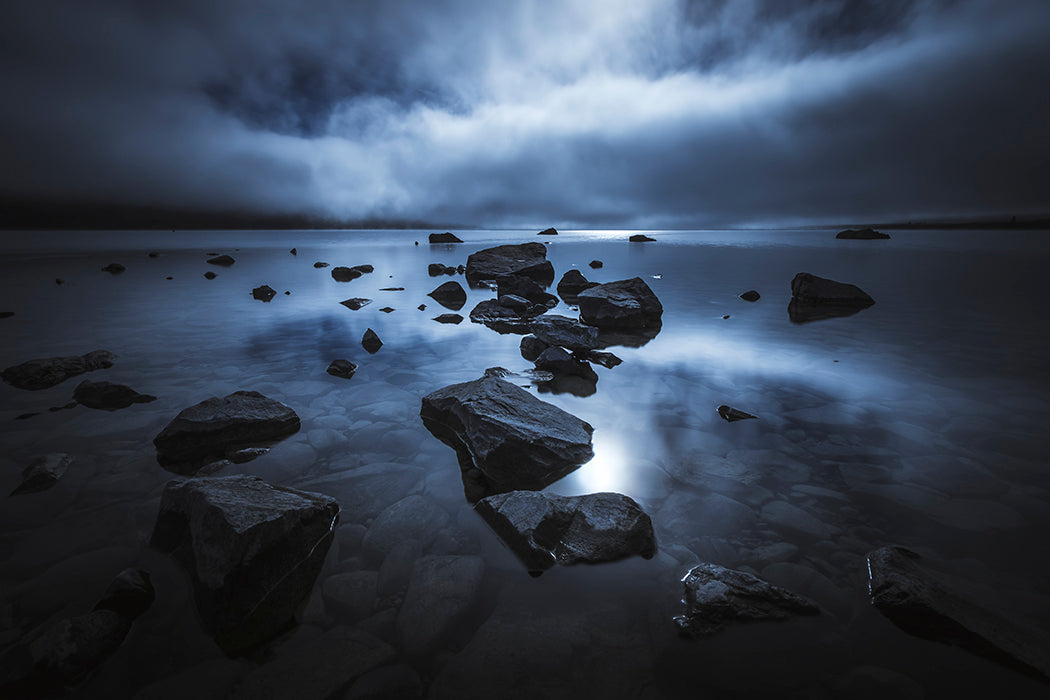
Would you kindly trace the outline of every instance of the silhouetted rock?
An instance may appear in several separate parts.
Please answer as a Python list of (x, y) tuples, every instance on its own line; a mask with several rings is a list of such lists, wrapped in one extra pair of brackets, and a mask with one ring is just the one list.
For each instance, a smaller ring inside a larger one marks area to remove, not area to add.
[(491, 329), (503, 334), (508, 333), (524, 334), (529, 333), (532, 319), (547, 311), (547, 307), (535, 303), (525, 311), (519, 311), (501, 305), (497, 299), (487, 299), (476, 305), (469, 315), (472, 322), (480, 323)]
[(541, 231), (537, 235), (551, 236), (558, 235), (557, 229), (551, 227)]
[(297, 255), (297, 250), (296, 248), (292, 248), (289, 252), (294, 256)]
[(791, 322), (802, 323), (852, 315), (874, 304), (874, 300), (859, 288), (851, 284), (838, 282), (806, 273), (798, 273), (792, 280), (791, 287), (793, 296), (788, 309)]
[(440, 263), (432, 263), (428, 265), (428, 276), (454, 275), (457, 271), (456, 267), (446, 266)]
[(349, 379), (353, 376), (357, 369), (357, 365), (345, 359), (336, 359), (331, 362), (326, 371), (330, 375), (342, 378)]
[(593, 260), (589, 263), (589, 267), (593, 269), (599, 269), (603, 267), (603, 262), (599, 260)]
[(4, 312), (0, 312), (0, 319), (4, 319), (9, 318), (15, 315), (15, 312), (7, 311), (2, 311)]
[(111, 367), (117, 356), (105, 350), (97, 350), (81, 356), (70, 356), (31, 360), (21, 364), (4, 369), (0, 376), (6, 383), (20, 389), (31, 390), (40, 390), (54, 386), (72, 377), (83, 373)]
[(313, 264), (313, 267), (318, 269), (323, 268), (329, 267), (329, 263), (321, 261), (318, 261)]
[(755, 419), (756, 416), (747, 413), (731, 407), (727, 405), (721, 405), (716, 409), (720, 417), (729, 422), (733, 422), (748, 419)]
[(275, 441), (300, 430), (300, 420), (295, 411), (283, 404), (253, 391), (238, 391), (222, 398), (212, 397), (185, 409), (154, 438), (159, 463), (170, 470), (180, 473), (191, 473), (210, 460), (222, 458), (228, 451)]
[(754, 302), (760, 299), (760, 294), (755, 290), (749, 290), (738, 296), (742, 299), (749, 302)]
[(657, 297), (640, 277), (601, 284), (583, 291), (577, 296), (582, 322), (603, 329), (621, 329), (634, 330), (660, 326), (663, 308)]
[(890, 239), (889, 235), (875, 230), (871, 228), (864, 228), (862, 229), (849, 229), (841, 231), (836, 235), (836, 239), (864, 240), (885, 239)]
[(333, 279), (339, 282), (347, 282), (362, 276), (362, 272), (348, 267), (340, 266), (332, 269), (331, 274)]
[(210, 264), (226, 267), (232, 266), (235, 262), (235, 259), (228, 255), (223, 254), (215, 257), (209, 258), (206, 262)]
[(573, 351), (586, 351), (596, 349), (599, 344), (599, 330), (593, 326), (585, 325), (574, 319), (558, 315), (544, 315), (533, 319), (530, 328), (533, 334), (548, 345), (563, 347)]
[(506, 275), (516, 275), (530, 278), (544, 285), (550, 284), (555, 276), (553, 266), (546, 258), (546, 247), (540, 243), (524, 243), (526, 244), (498, 246), (477, 251), (468, 257), (465, 271), (468, 282), (473, 285), (485, 280), (495, 280)]
[(362, 338), (361, 344), (364, 349), (371, 354), (375, 354), (381, 348), (383, 344), (376, 333), (371, 328), (367, 328)]
[(140, 394), (126, 385), (116, 384), (104, 381), (100, 382), (92, 382), (87, 380), (80, 383), (74, 391), (73, 398), (79, 403), (90, 408), (109, 411), (113, 411), (125, 408), (133, 404), (154, 402), (157, 397), (150, 395)]
[(484, 498), (477, 502), (474, 508), (531, 572), (539, 573), (557, 564), (596, 563), (614, 561), (636, 555), (651, 559), (657, 550), (651, 519), (632, 498), (616, 493), (597, 493), (571, 497), (565, 497), (530, 491), (514, 491)]
[(392, 307), (383, 307), (378, 310), (384, 313), (390, 313), (396, 310)]
[(122, 264), (118, 263), (111, 263), (100, 269), (106, 272), (113, 274), (118, 274), (123, 272), (127, 269)]
[(151, 251), (147, 254), (149, 258), (153, 259), (158, 258), (160, 254), (155, 251)]
[(557, 288), (558, 295), (567, 303), (575, 303), (577, 295), (581, 292), (587, 289), (598, 285), (598, 283), (588, 281), (578, 269), (571, 269), (566, 272), (558, 283)]
[(427, 308), (426, 304), (420, 304), (417, 308), (417, 310), (422, 311), (423, 311)]
[(466, 293), (462, 286), (456, 281), (447, 281), (436, 288), (431, 292), (428, 295), (437, 301), (441, 305), (454, 311), (462, 308), (466, 301), (467, 297)]
[(206, 279), (211, 280), (215, 279), (218, 275), (214, 272), (212, 271), (208, 271), (203, 275)]
[(528, 361), (533, 362), (539, 357), (541, 353), (549, 347), (547, 343), (532, 335), (526, 335), (521, 339), (519, 347), (522, 357)]
[(527, 312), (532, 306), (532, 302), (522, 297), (510, 294), (506, 294), (498, 297), (497, 301), (499, 305), (519, 313)]
[(22, 482), (11, 492), (11, 496), (40, 492), (48, 489), (55, 485), (65, 473), (73, 460), (70, 455), (63, 453), (51, 453), (38, 458), (22, 471)]
[(379, 291), (404, 291), (404, 287), (387, 287), (385, 288), (380, 288)]
[(535, 364), (538, 369), (549, 371), (556, 375), (577, 376), (592, 382), (598, 382), (598, 376), (587, 362), (579, 360), (562, 347), (552, 346), (544, 350), (535, 360)]
[(364, 274), (368, 274), (374, 272), (374, 266), (370, 264), (361, 264), (350, 267), (350, 269)]
[(593, 350), (587, 352), (577, 353), (581, 359), (597, 364), (610, 369), (622, 364), (622, 359), (612, 353)]
[(271, 485), (257, 477), (239, 476), (195, 478), (180, 482), (169, 482), (163, 494), (160, 510), (150, 541), (155, 548), (172, 553), (190, 574), (201, 619), (225, 653), (244, 652), (272, 638), (291, 624), (296, 610), (311, 590), (331, 542), (340, 507), (334, 499), (324, 495)]
[(582, 398), (594, 395), (597, 390), (597, 381), (580, 376), (565, 374), (552, 374), (552, 379), (546, 380), (537, 377), (534, 381), (538, 393), (555, 395), (568, 394)]
[(464, 319), (460, 314), (454, 313), (446, 313), (434, 318), (433, 320), (445, 324), (460, 324)]
[(419, 655), (437, 650), (473, 608), (479, 595), (485, 567), (480, 556), (427, 556), (417, 559), (413, 566), (405, 597), (396, 622), (396, 634), (401, 648), (410, 655)]
[(813, 615), (819, 613), (819, 608), (808, 599), (771, 584), (749, 573), (726, 568), (715, 564), (701, 563), (690, 570), (683, 579), (685, 612), (674, 619), (682, 636), (695, 637), (709, 636), (732, 621), (785, 620), (792, 615)]
[(629, 237), (629, 242), (650, 242), (655, 241), (655, 239), (643, 234), (634, 234)]
[(534, 280), (528, 277), (520, 275), (506, 275), (497, 278), (497, 297), (508, 296), (514, 296), (526, 298), (529, 302), (551, 308), (558, 304), (558, 297), (545, 291), (543, 287)]
[(360, 298), (350, 298), (339, 303), (350, 309), (356, 311), (371, 303), (372, 299)]
[(267, 285), (263, 285), (253, 289), (252, 294), (253, 298), (264, 302), (269, 302), (276, 294), (275, 290)]
[(453, 234), (449, 232), (443, 233), (430, 233), (428, 239), (430, 243), (462, 243), (463, 241)]

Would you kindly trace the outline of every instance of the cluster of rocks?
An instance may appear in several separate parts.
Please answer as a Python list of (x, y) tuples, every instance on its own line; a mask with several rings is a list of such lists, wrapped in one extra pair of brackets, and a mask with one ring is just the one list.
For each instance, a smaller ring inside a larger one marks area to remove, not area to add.
[(340, 282), (348, 282), (358, 278), (365, 274), (373, 273), (374, 267), (368, 264), (363, 264), (350, 267), (339, 266), (332, 269), (331, 275), (334, 280)]
[(432, 277), (447, 275), (463, 274), (465, 271), (465, 266), (461, 265), (457, 267), (447, 266), (440, 263), (430, 263), (428, 266), (428, 275)]

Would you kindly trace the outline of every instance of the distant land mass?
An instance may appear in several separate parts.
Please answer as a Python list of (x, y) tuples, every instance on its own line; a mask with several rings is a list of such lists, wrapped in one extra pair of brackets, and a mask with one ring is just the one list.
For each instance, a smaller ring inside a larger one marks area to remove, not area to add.
[[(963, 229), (976, 230), (1009, 229), (1040, 230), (1050, 230), (1050, 214), (1040, 214), (1027, 216), (1003, 218), (999, 216), (995, 216), (959, 219), (950, 219), (926, 221), (915, 221), (852, 225), (855, 228), (860, 226), (877, 229), (908, 230), (922, 230), (926, 229), (947, 230)], [(841, 224), (834, 226), (821, 226), (818, 228), (840, 228)]]

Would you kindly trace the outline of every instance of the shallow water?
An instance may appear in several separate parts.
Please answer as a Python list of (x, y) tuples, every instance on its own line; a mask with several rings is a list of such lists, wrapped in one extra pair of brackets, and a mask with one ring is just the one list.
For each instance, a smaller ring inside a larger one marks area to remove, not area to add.
[[(1050, 631), (1050, 551), (1043, 545), (1050, 521), (1050, 390), (1050, 320), (1043, 287), (1050, 251), (1040, 232), (894, 232), (888, 241), (836, 241), (832, 231), (808, 231), (652, 232), (656, 243), (628, 244), (626, 232), (566, 232), (545, 241), (558, 278), (573, 266), (598, 283), (641, 275), (664, 304), (663, 330), (641, 347), (611, 347), (624, 364), (599, 373), (595, 393), (582, 397), (530, 383), (515, 335), (501, 335), (478, 324), (444, 325), (430, 320), (446, 310), (425, 294), (450, 277), (427, 277), (428, 262), (457, 265), (482, 246), (540, 240), (524, 231), (463, 231), (464, 244), (430, 246), (424, 232), (8, 233), (0, 248), (0, 310), (16, 314), (1, 321), (0, 366), (104, 348), (120, 356), (113, 367), (34, 393), (0, 385), (0, 489), (13, 490), (23, 467), (43, 452), (67, 451), (77, 459), (61, 483), (45, 493), (5, 499), (0, 510), (0, 646), (51, 619), (87, 612), (118, 570), (133, 565), (151, 570), (159, 597), (119, 651), (77, 693), (83, 697), (126, 697), (181, 672), (189, 685), (230, 686), (263, 660), (290, 653), (325, 629), (354, 622), (324, 604), (324, 582), (339, 573), (379, 567), (356, 551), (361, 534), (383, 507), (411, 494), (423, 496), (448, 516), (426, 551), (479, 554), (487, 565), (483, 590), (463, 628), (430, 656), (403, 658), (438, 697), (521, 695), (549, 696), (602, 689), (623, 697), (841, 696), (842, 684), (865, 678), (899, 694), (1044, 697), (1047, 685), (966, 652), (909, 636), (886, 621), (867, 601), (865, 553), (884, 544), (902, 544), (945, 561), (991, 605)], [(199, 626), (184, 575), (173, 562), (146, 545), (169, 474), (157, 465), (151, 440), (183, 407), (240, 389), (257, 390), (296, 409), (303, 428), (255, 461), (224, 469), (331, 495), (342, 503), (340, 530), (299, 626), (256, 659), (227, 661)], [(547, 489), (565, 495), (617, 490), (636, 499), (654, 519), (660, 552), (654, 559), (551, 571), (533, 580), (467, 505), (455, 455), (424, 428), (418, 416), (421, 396), (447, 384), (474, 379), (494, 365), (518, 372), (516, 382), (594, 425), (595, 459)], [(680, 577), (698, 560), (746, 568), (817, 601), (825, 611), (818, 618), (740, 626), (705, 640), (679, 640), (670, 619), (679, 609)], [(875, 298), (876, 305), (848, 317), (796, 325), (787, 314), (791, 278), (801, 270), (855, 284)], [(82, 408), (54, 412), (83, 378), (124, 383), (159, 400), (110, 413)], [(319, 259), (337, 265), (373, 264), (376, 272), (342, 284), (311, 264)], [(329, 361), (342, 357), (360, 365), (350, 381), (325, 374)], [(758, 415), (758, 420), (726, 423), (714, 411), (722, 403)], [(226, 270), (205, 264), (206, 252), (230, 253), (237, 263)], [(369, 326), (385, 344), (372, 356), (359, 345)], [(269, 304), (251, 299), (251, 289), (265, 283), (279, 292)], [(337, 303), (351, 296), (374, 299), (358, 312)], [(463, 315), (492, 291), (470, 288)], [(493, 663), (490, 656), (514, 648), (513, 664)], [(109, 261), (128, 267), (118, 276), (99, 271)], [(737, 298), (750, 288), (762, 293), (755, 304)]]

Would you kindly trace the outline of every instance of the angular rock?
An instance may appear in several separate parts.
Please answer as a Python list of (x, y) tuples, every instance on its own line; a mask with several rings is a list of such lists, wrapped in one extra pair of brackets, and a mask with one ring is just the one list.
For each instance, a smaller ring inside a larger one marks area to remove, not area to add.
[(520, 342), (520, 352), (523, 358), (528, 361), (533, 362), (541, 355), (543, 351), (550, 347), (547, 343), (532, 335), (525, 335)]
[(524, 298), (535, 304), (540, 304), (549, 308), (557, 305), (558, 301), (557, 297), (545, 291), (543, 287), (532, 278), (518, 274), (501, 276), (496, 278), (497, 288), (497, 297), (511, 295)]
[(464, 319), (460, 314), (452, 313), (445, 313), (433, 318), (433, 320), (444, 324), (460, 324)]
[(553, 265), (546, 258), (546, 247), (540, 243), (524, 243), (526, 244), (498, 246), (475, 252), (468, 257), (465, 271), (468, 282), (473, 285), (484, 280), (494, 280), (505, 275), (517, 275), (531, 278), (540, 283), (546, 285), (553, 281), (554, 275)]
[(351, 298), (340, 302), (340, 304), (354, 311), (359, 310), (368, 304), (372, 303), (372, 299), (360, 298)]
[(381, 348), (383, 344), (376, 333), (371, 328), (367, 328), (362, 338), (361, 344), (364, 349), (371, 354), (375, 354)]
[(579, 377), (591, 382), (597, 382), (599, 378), (589, 364), (576, 358), (563, 348), (556, 346), (551, 346), (544, 350), (535, 360), (535, 364), (538, 369), (549, 371), (557, 375), (574, 376)]
[(542, 315), (531, 322), (530, 329), (532, 334), (545, 343), (552, 346), (560, 346), (573, 351), (587, 351), (596, 349), (599, 344), (599, 330), (593, 326), (583, 324), (574, 319), (558, 315)]
[(270, 448), (262, 447), (251, 447), (226, 452), (226, 457), (231, 463), (238, 464), (243, 464), (258, 458), (268, 453)]
[(93, 382), (86, 380), (78, 385), (74, 391), (73, 398), (82, 405), (95, 409), (110, 411), (118, 410), (139, 403), (147, 403), (155, 401), (157, 397), (150, 395), (141, 394), (127, 386), (108, 382)]
[(31, 360), (21, 364), (4, 369), (0, 376), (5, 382), (17, 388), (29, 390), (45, 389), (56, 385), (71, 377), (87, 372), (111, 367), (117, 356), (105, 350), (98, 350), (79, 356), (57, 357)]
[(746, 301), (750, 302), (754, 302), (760, 299), (760, 294), (755, 290), (749, 290), (739, 295), (740, 298)]
[(430, 233), (428, 239), (429, 243), (462, 243), (463, 241), (453, 234), (449, 232), (443, 233)]
[(874, 304), (874, 300), (866, 293), (854, 285), (823, 278), (807, 273), (798, 273), (792, 280), (791, 287), (793, 296), (788, 309), (791, 322), (802, 323), (852, 315)]
[(583, 323), (603, 329), (622, 329), (631, 330), (660, 327), (663, 308), (657, 297), (640, 277), (601, 284), (581, 292), (577, 297)]
[(396, 310), (392, 307), (383, 307), (379, 309), (379, 311), (385, 313), (390, 313)]
[(685, 613), (674, 618), (681, 635), (694, 638), (710, 635), (724, 627), (728, 621), (785, 620), (792, 615), (813, 615), (819, 613), (819, 608), (808, 599), (771, 584), (749, 573), (730, 569), (715, 564), (703, 563), (692, 568), (683, 579)]
[(313, 267), (318, 269), (325, 268), (329, 266), (329, 263), (321, 261), (320, 261), (313, 263)]
[(593, 350), (577, 354), (580, 359), (597, 364), (610, 369), (622, 364), (622, 359), (612, 353)]
[(479, 593), (485, 564), (479, 556), (424, 556), (415, 562), (404, 601), (397, 618), (396, 633), (401, 647), (410, 655), (418, 655), (432, 651), (453, 632), (456, 626), (471, 610)]
[(566, 272), (558, 283), (557, 288), (558, 295), (567, 303), (574, 303), (579, 293), (587, 289), (598, 285), (598, 283), (588, 281), (578, 269), (571, 269)]
[(864, 240), (889, 239), (889, 235), (870, 228), (864, 228), (862, 229), (849, 229), (841, 231), (836, 235), (836, 239)]
[(522, 297), (510, 294), (506, 294), (498, 297), (497, 301), (502, 306), (517, 312), (526, 312), (532, 305), (533, 303)]
[(456, 267), (446, 266), (440, 263), (432, 263), (428, 265), (428, 275), (434, 277), (444, 275), (455, 275), (457, 271)]
[(720, 417), (729, 422), (733, 422), (748, 419), (756, 419), (757, 417), (726, 405), (721, 405), (716, 409)]
[(551, 236), (558, 235), (557, 229), (551, 227), (541, 231), (537, 235)]
[(629, 237), (629, 242), (650, 242), (655, 241), (655, 239), (643, 234), (634, 234)]
[(118, 263), (111, 263), (100, 269), (106, 272), (113, 274), (118, 274), (123, 272), (127, 269), (122, 264)]
[(533, 574), (540, 573), (557, 564), (596, 563), (613, 561), (636, 555), (649, 559), (656, 553), (655, 536), (650, 518), (633, 499), (618, 493), (597, 493), (571, 497), (565, 497), (530, 491), (513, 491), (487, 497), (477, 502), (475, 509)]
[(479, 323), (502, 334), (509, 333), (528, 334), (533, 318), (547, 311), (546, 307), (536, 304), (532, 305), (528, 310), (521, 312), (501, 305), (497, 299), (490, 299), (480, 302), (470, 313), (470, 320), (475, 323)]
[(35, 460), (22, 471), (22, 482), (11, 492), (11, 496), (35, 493), (46, 490), (54, 486), (66, 472), (73, 459), (71, 455), (63, 453), (50, 453)]
[(363, 273), (358, 270), (342, 266), (332, 268), (331, 275), (334, 280), (340, 282), (348, 282), (361, 276)]
[(599, 269), (603, 267), (603, 262), (599, 260), (592, 260), (588, 265), (593, 269)]
[(300, 430), (300, 420), (295, 411), (283, 404), (252, 391), (238, 391), (223, 398), (212, 397), (185, 409), (154, 438), (159, 463), (170, 470), (180, 473), (191, 473), (209, 461), (220, 458), (230, 450), (275, 441)]
[(275, 290), (267, 285), (263, 285), (252, 289), (252, 294), (253, 298), (264, 302), (269, 302), (276, 294)]
[(357, 369), (357, 365), (345, 359), (336, 359), (331, 362), (326, 371), (330, 375), (342, 378), (349, 379), (353, 376)]
[(196, 478), (168, 484), (162, 497), (159, 515), (150, 540), (154, 547), (173, 554), (190, 575), (200, 616), (220, 647), (229, 654), (248, 650), (274, 637), (293, 621), (294, 613), (311, 590), (331, 542), (339, 511), (338, 503), (328, 496), (272, 485), (256, 477), (238, 476)]
[(447, 281), (436, 288), (427, 295), (446, 308), (456, 311), (463, 307), (466, 301), (467, 297), (466, 293), (462, 286), (456, 281)]
[(235, 259), (228, 255), (220, 255), (215, 257), (209, 258), (206, 262), (214, 265), (226, 267), (232, 266), (235, 262)]
[(294, 256), (298, 255), (297, 254), (297, 250), (296, 248), (292, 248), (289, 252)]

